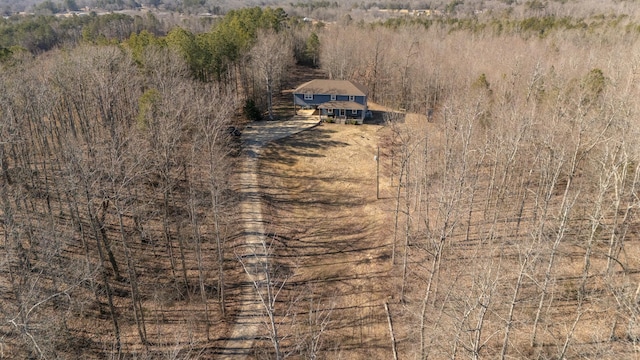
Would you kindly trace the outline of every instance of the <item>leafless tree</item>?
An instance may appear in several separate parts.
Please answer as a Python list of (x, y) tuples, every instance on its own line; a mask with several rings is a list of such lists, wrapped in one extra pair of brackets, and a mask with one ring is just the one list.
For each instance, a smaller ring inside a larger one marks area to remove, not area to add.
[[(231, 222), (235, 213), (231, 210), (235, 200), (225, 196), (229, 189), (228, 177), (232, 171), (228, 160), (233, 154), (235, 145), (231, 136), (227, 131), (235, 104), (235, 98), (226, 96), (217, 87), (206, 87), (199, 90), (209, 96), (204, 97), (194, 96), (198, 101), (193, 104), (197, 110), (194, 125), (197, 131), (190, 154), (194, 160), (201, 159), (205, 172), (206, 186), (210, 197), (211, 213), (213, 220), (213, 234), (215, 238), (217, 259), (218, 277), (217, 287), (219, 304), (223, 317), (226, 313), (225, 268), (225, 241), (228, 235), (225, 229), (225, 224)], [(201, 292), (204, 291), (204, 262), (202, 262), (200, 244), (200, 234), (196, 232), (196, 252), (200, 277)], [(197, 231), (197, 213), (192, 208), (192, 219), (195, 231)], [(196, 195), (192, 188), (191, 201), (195, 201)]]
[(282, 32), (277, 33), (270, 30), (262, 30), (258, 34), (255, 44), (249, 53), (251, 66), (265, 87), (265, 91), (267, 102), (267, 107), (270, 121), (274, 119), (273, 110), (273, 94), (279, 87), (279, 85), (286, 74), (286, 69), (293, 64), (293, 45), (291, 40), (287, 34)]
[(280, 333), (280, 325), (285, 314), (281, 313), (277, 305), (281, 294), (288, 280), (287, 275), (277, 271), (277, 264), (273, 258), (274, 254), (273, 249), (274, 239), (263, 235), (259, 235), (259, 244), (256, 246), (251, 246), (249, 253), (237, 256), (245, 272), (249, 277), (262, 308), (266, 317), (265, 324), (268, 331), (268, 335), (273, 347), (275, 359), (280, 360), (284, 358), (284, 354), (282, 348), (282, 336)]

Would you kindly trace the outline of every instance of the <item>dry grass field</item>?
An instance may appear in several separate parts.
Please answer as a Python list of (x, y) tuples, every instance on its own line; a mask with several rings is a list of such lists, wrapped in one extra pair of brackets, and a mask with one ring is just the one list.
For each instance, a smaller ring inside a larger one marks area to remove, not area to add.
[[(606, 266), (607, 241), (595, 241), (589, 259), (591, 274), (584, 277), (585, 250), (589, 234), (589, 201), (574, 208), (575, 214), (567, 222), (566, 231), (561, 232), (562, 220), (557, 217), (549, 218), (543, 241), (534, 240), (542, 206), (536, 203), (533, 191), (517, 187), (525, 181), (521, 173), (501, 189), (490, 186), (491, 174), (476, 163), (478, 178), (470, 185), (453, 210), (437, 273), (432, 276), (436, 242), (428, 237), (443, 225), (442, 184), (436, 181), (424, 193), (401, 186), (395, 265), (391, 264), (399, 170), (397, 145), (393, 165), (390, 141), (393, 128), (379, 124), (356, 126), (324, 124), (318, 127), (272, 144), (263, 153), (259, 172), (264, 198), (264, 208), (277, 274), (287, 282), (279, 310), (285, 347), (294, 358), (306, 358), (304, 350), (312, 338), (320, 342), (319, 358), (340, 359), (392, 358), (392, 346), (384, 302), (389, 304), (400, 358), (419, 358), (422, 345), (433, 358), (447, 357), (454, 352), (457, 357), (500, 358), (504, 342), (506, 325), (511, 318), (506, 358), (636, 358), (634, 341), (629, 336), (634, 323), (620, 302), (636, 290), (637, 248), (637, 227), (630, 222), (627, 244), (619, 258), (629, 268), (604, 276), (597, 273)], [(427, 130), (435, 163), (446, 142), (442, 122), (428, 122), (424, 116), (411, 114), (402, 118), (395, 131), (420, 134)], [(547, 211), (555, 213), (561, 210), (564, 184), (560, 181), (552, 192)], [(373, 159), (380, 144), (380, 199), (376, 199), (376, 163)], [(547, 280), (545, 274), (552, 249), (556, 256)], [(407, 213), (411, 213), (410, 237), (406, 239)], [(432, 285), (428, 302), (424, 304), (426, 287), (431, 280)], [(540, 292), (547, 286), (539, 316)], [(429, 230), (418, 220), (429, 218)], [(535, 347), (531, 345), (534, 325), (536, 329)], [(504, 192), (504, 198), (496, 201), (496, 192)], [(425, 335), (425, 344), (421, 345), (421, 330)], [(563, 235), (554, 251), (554, 241)], [(413, 209), (407, 212), (405, 203)]]
[[(374, 356), (384, 358), (392, 357), (384, 305), (393, 287), (393, 277), (391, 272), (388, 222), (392, 219), (392, 203), (388, 195), (376, 200), (376, 147), (385, 128), (379, 125), (354, 126), (330, 124), (322, 124), (316, 128), (279, 141), (267, 147), (261, 159), (259, 174), (264, 193), (264, 211), (273, 241), (274, 261), (287, 279), (286, 304), (281, 310), (287, 317), (285, 324), (297, 323), (283, 328), (289, 348), (300, 343), (300, 336), (307, 337), (316, 331), (327, 352), (323, 352), (323, 358), (366, 359)], [(386, 195), (390, 192), (387, 181), (382, 181), (381, 194)]]

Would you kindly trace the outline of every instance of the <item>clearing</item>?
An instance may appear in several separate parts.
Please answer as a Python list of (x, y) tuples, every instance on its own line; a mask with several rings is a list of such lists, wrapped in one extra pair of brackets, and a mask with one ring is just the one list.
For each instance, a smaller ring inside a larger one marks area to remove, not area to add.
[[(263, 200), (262, 212), (271, 266), (275, 275), (274, 288), (283, 287), (278, 295), (275, 310), (283, 353), (309, 358), (316, 354), (328, 358), (364, 359), (373, 356), (392, 357), (391, 346), (384, 303), (388, 300), (392, 288), (389, 244), (393, 204), (392, 198), (377, 200), (376, 195), (376, 163), (374, 159), (384, 127), (372, 124), (358, 126), (322, 124), (314, 128), (274, 142), (265, 147), (259, 156), (258, 171), (259, 193)], [(258, 357), (273, 355), (268, 336), (270, 329), (266, 322), (257, 336), (264, 336), (264, 341), (257, 341), (254, 350)], [(381, 180), (381, 195), (390, 195), (389, 179)]]

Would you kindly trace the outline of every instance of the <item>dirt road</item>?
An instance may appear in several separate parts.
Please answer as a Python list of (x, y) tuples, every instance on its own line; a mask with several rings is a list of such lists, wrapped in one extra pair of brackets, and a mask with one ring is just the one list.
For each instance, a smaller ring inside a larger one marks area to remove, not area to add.
[(262, 245), (265, 237), (265, 225), (263, 221), (260, 187), (257, 173), (260, 154), (264, 146), (271, 142), (300, 132), (318, 125), (319, 120), (316, 116), (298, 115), (290, 120), (284, 121), (271, 121), (255, 122), (245, 129), (242, 136), (244, 148), (242, 171), (240, 175), (241, 211), (241, 218), (244, 225), (244, 243), (236, 249), (236, 255), (241, 261), (246, 270), (246, 280), (242, 284), (242, 289), (240, 299), (240, 309), (231, 333), (227, 337), (226, 345), (219, 359), (245, 359), (250, 357), (255, 339), (264, 335), (266, 330), (262, 320), (263, 308), (253, 283), (261, 280), (260, 266), (266, 255)]

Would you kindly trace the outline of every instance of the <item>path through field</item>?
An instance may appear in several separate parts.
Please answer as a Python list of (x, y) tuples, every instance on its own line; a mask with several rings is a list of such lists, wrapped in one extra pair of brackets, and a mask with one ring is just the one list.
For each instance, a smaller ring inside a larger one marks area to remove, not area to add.
[(252, 349), (256, 338), (263, 335), (265, 331), (261, 316), (263, 312), (261, 303), (253, 284), (254, 280), (260, 280), (261, 276), (259, 269), (260, 262), (264, 260), (264, 252), (262, 245), (265, 235), (265, 225), (263, 221), (260, 186), (257, 173), (258, 169), (259, 157), (263, 147), (272, 141), (287, 137), (313, 127), (318, 124), (319, 119), (314, 116), (301, 114), (287, 121), (267, 121), (251, 123), (244, 131), (242, 136), (244, 148), (242, 171), (240, 175), (241, 211), (241, 218), (244, 225), (244, 243), (236, 249), (236, 256), (241, 259), (246, 269), (245, 278), (243, 282), (239, 302), (240, 309), (231, 332), (228, 336), (226, 344), (219, 358), (224, 359), (245, 359), (252, 355)]

